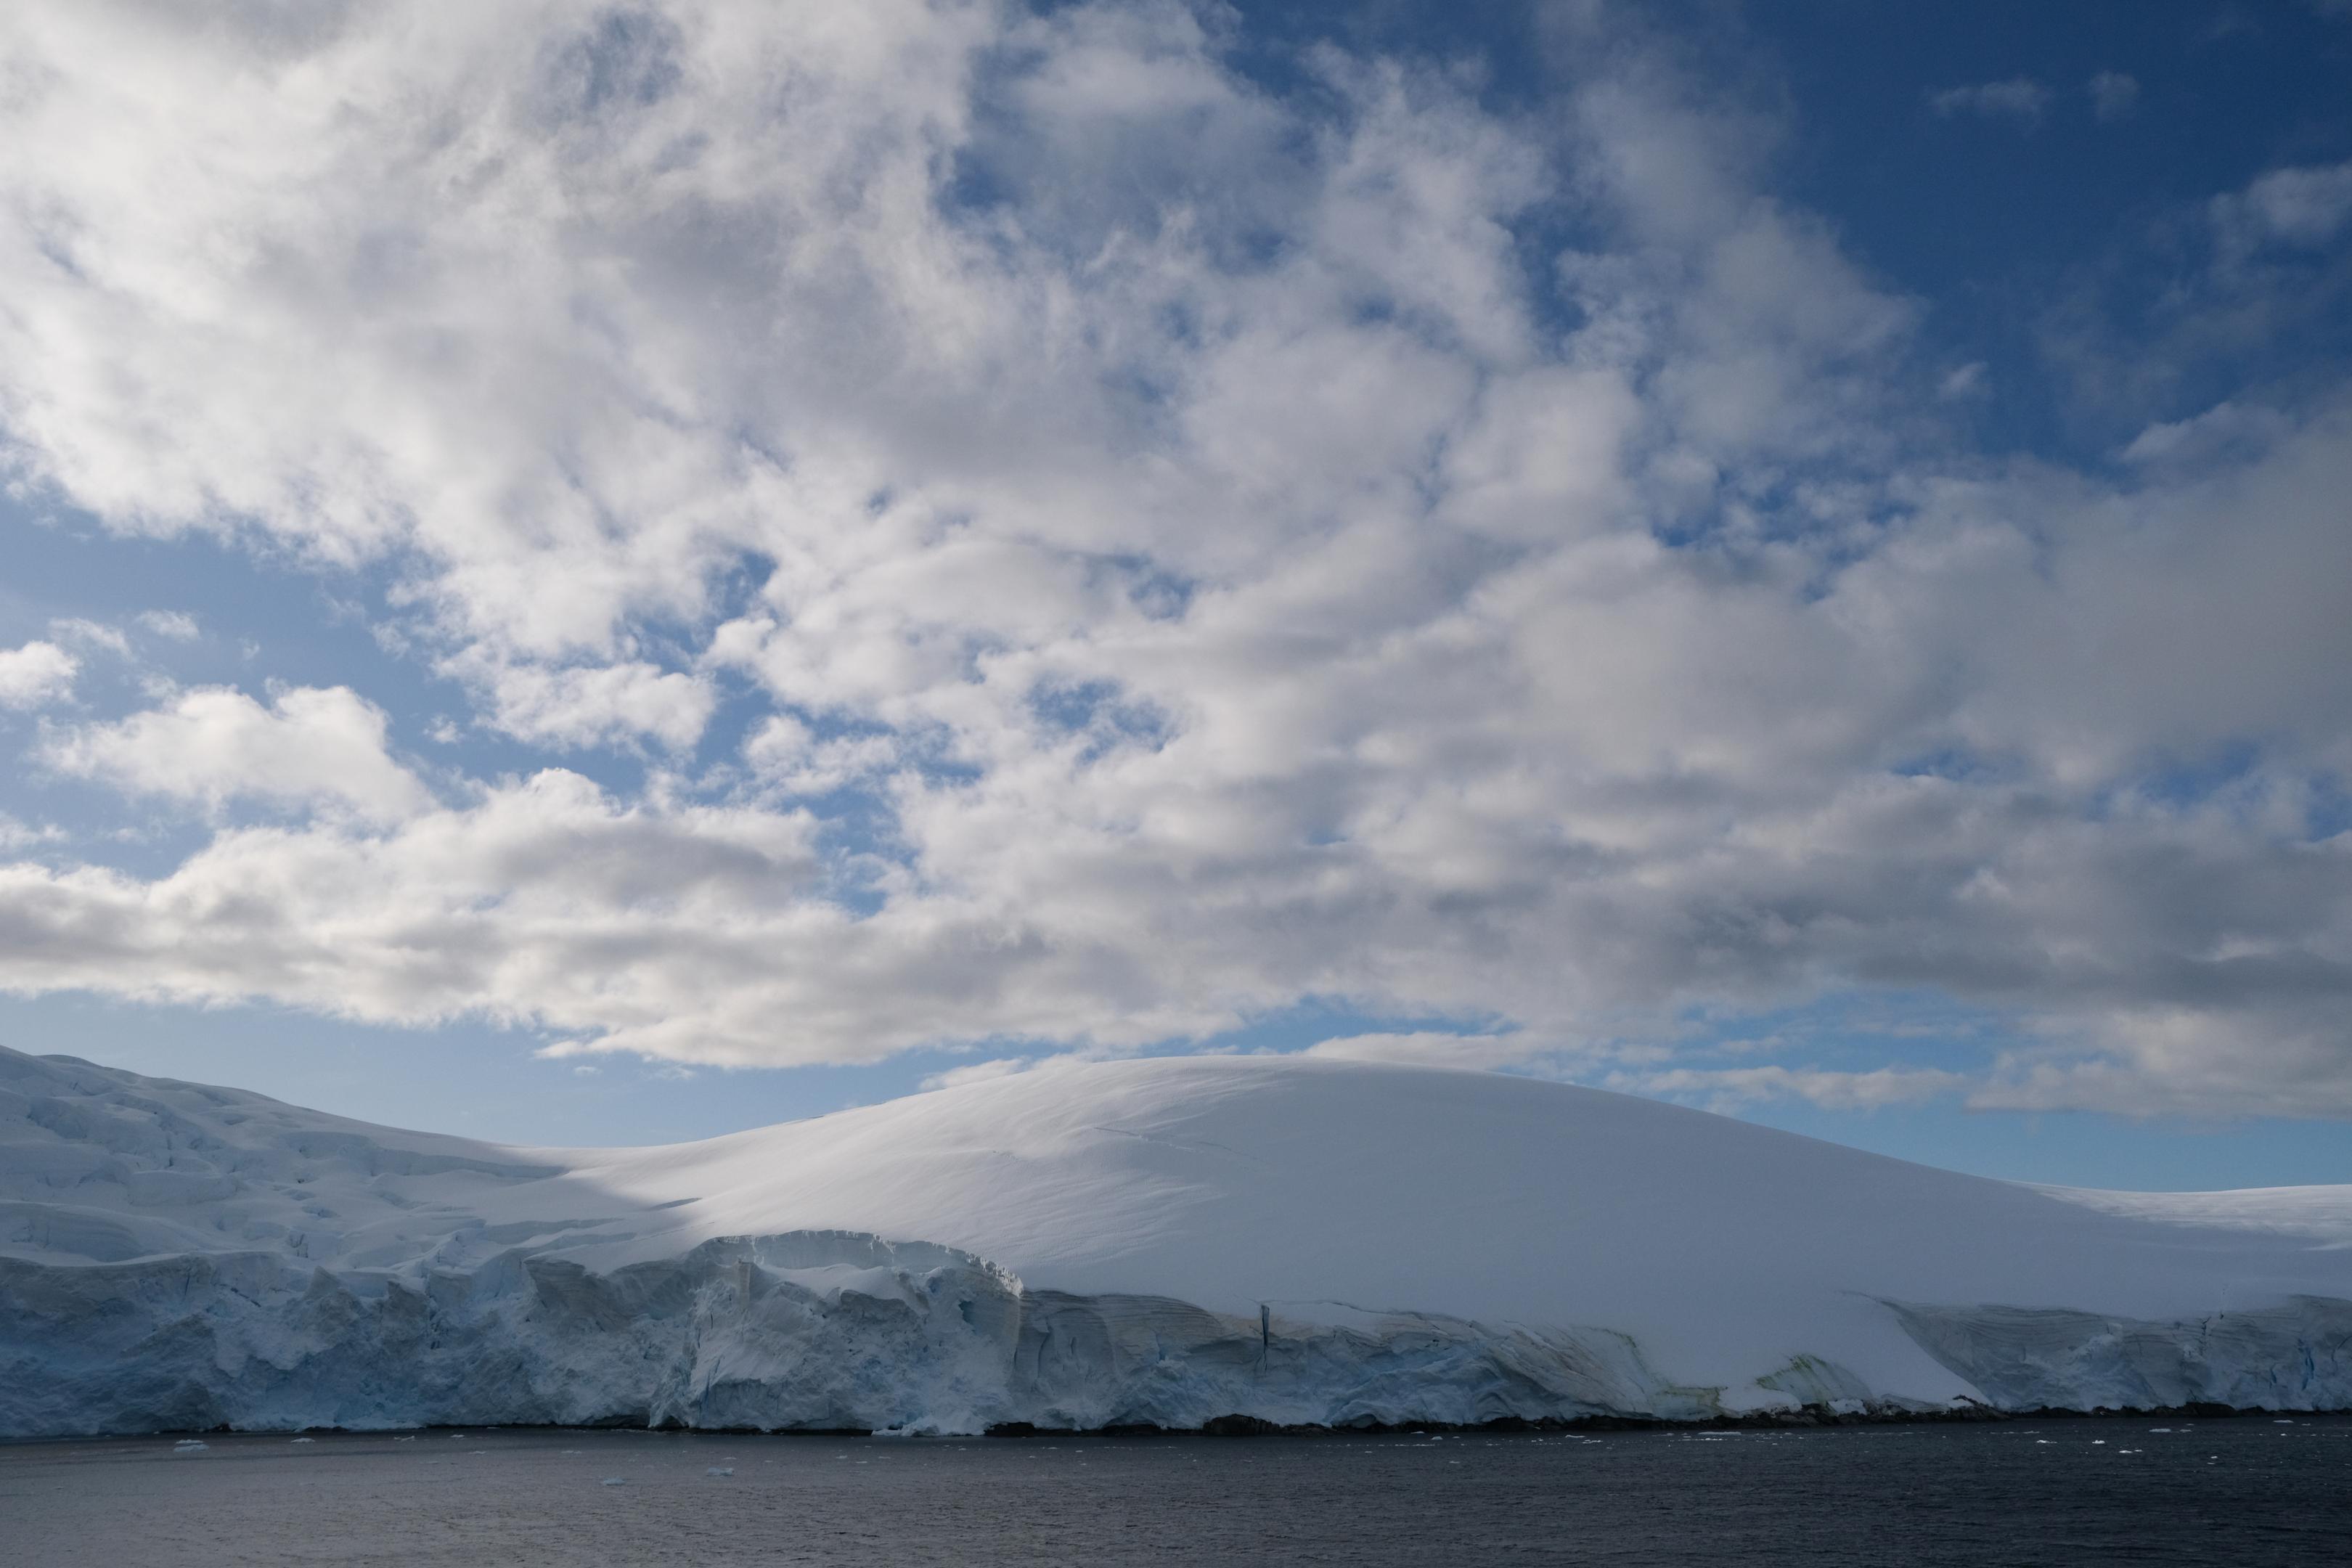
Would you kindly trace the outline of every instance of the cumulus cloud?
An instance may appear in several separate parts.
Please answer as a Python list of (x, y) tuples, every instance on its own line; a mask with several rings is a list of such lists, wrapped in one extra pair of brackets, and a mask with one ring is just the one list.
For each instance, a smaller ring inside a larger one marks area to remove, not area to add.
[[(552, 771), (493, 790), (469, 807), (423, 811), (383, 831), (350, 825), (231, 829), (165, 878), (145, 881), (93, 867), (0, 866), (0, 990), (89, 987), (182, 1002), (270, 997), (347, 1016), (417, 1025), (468, 1014), (599, 1033), (609, 1046), (654, 1055), (743, 1062), (773, 1059), (775, 1043), (808, 1030), (843, 1059), (883, 1054), (930, 1033), (909, 1008), (863, 1044), (828, 968), (844, 962), (878, 986), (907, 979), (874, 966), (845, 916), (800, 897), (819, 872), (805, 819), (762, 811), (620, 806), (579, 775)], [(973, 932), (974, 959), (985, 953), (986, 933)]]
[(717, 702), (709, 681), (641, 661), (560, 668), (461, 658), (446, 662), (443, 668), (485, 690), (489, 723), (510, 735), (562, 749), (578, 749), (644, 735), (673, 750), (690, 747), (698, 740)]
[(60, 700), (70, 692), (79, 667), (76, 658), (52, 642), (34, 640), (12, 649), (0, 649), (0, 709), (24, 710), (40, 707)]
[[(2351, 409), (2338, 395), (2143, 437), (2115, 472), (1984, 462), (1942, 423), (1979, 380), (1921, 363), (1921, 307), (1853, 261), (1829, 224), (1770, 193), (1770, 114), (1686, 79), (1641, 47), (1578, 50), (1540, 126), (1482, 108), (1457, 72), (1317, 48), (1287, 97), (1232, 67), (1223, 23), (1179, 5), (603, 7), (544, 4), (185, 16), (131, 5), (18, 7), (0, 18), (18, 90), (0, 96), (0, 417), (15, 468), (122, 533), (205, 532), (311, 562), (384, 567), (414, 646), (506, 735), (553, 751), (698, 743), (736, 693), (749, 714), (722, 766), (629, 793), (562, 771), (430, 793), (389, 753), (385, 716), (351, 689), (185, 692), (148, 712), (51, 733), (52, 767), (211, 808), (253, 797), (297, 813), (269, 828), (235, 826), (162, 875), (83, 864), (0, 870), (0, 984), (203, 1000), (257, 995), (396, 1023), (481, 1014), (677, 1062), (801, 1063), (990, 1039), (1119, 1049), (1212, 1034), (1311, 998), (1472, 1028), (1356, 1036), (1326, 1052), (1497, 1063), (1693, 1007), (1779, 1006), (1832, 987), (1924, 989), (2014, 1010), (2033, 1037), (1970, 1091), (2070, 1102), (2351, 1112), (2352, 875), (2331, 805), (2352, 766)], [(1805, 1093), (1830, 1104), (1958, 1089), (1931, 1072), (1830, 1078), (1793, 1068), (1690, 1093)], [(2229, 211), (2270, 235), (2317, 232), (2325, 189), (2253, 186)], [(1939, 94), (1938, 112), (2037, 118), (2047, 92), (2023, 79)]]
[(197, 620), (191, 615), (184, 611), (151, 610), (142, 613), (137, 617), (139, 625), (153, 635), (171, 640), (184, 642), (195, 640), (202, 633)]
[(388, 821), (422, 808), (429, 797), (424, 785), (386, 752), (386, 714), (346, 688), (294, 688), (276, 692), (268, 705), (225, 686), (181, 692), (170, 704), (117, 721), (50, 732), (40, 753), (47, 765), (62, 773), (100, 780), (130, 793), (177, 798), (216, 810), (231, 800), (244, 798), (296, 805), (328, 805)]
[(820, 739), (802, 721), (785, 713), (768, 717), (746, 741), (742, 754), (757, 778), (790, 795), (821, 795), (856, 784), (872, 783), (894, 772), (902, 758), (899, 739), (888, 733), (851, 733)]
[(2214, 197), (2210, 206), (2210, 216), (2226, 254), (2241, 257), (2267, 246), (2306, 249), (2328, 244), (2352, 222), (2352, 160), (2339, 164), (2282, 168), (2263, 174), (2242, 191)]

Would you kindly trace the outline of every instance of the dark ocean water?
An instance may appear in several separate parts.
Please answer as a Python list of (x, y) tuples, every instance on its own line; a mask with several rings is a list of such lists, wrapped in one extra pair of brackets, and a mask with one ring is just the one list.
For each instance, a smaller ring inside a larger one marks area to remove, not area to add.
[(1781, 1432), (1322, 1437), (1045, 1437), (925, 1441), (551, 1431), (427, 1432), (413, 1436), (215, 1436), (185, 1452), (164, 1437), (0, 1447), (0, 1559), (16, 1565), (277, 1563), (1096, 1564), (1134, 1563), (1686, 1564), (1782, 1560), (1819, 1564), (2352, 1563), (2352, 1418), (2116, 1418)]

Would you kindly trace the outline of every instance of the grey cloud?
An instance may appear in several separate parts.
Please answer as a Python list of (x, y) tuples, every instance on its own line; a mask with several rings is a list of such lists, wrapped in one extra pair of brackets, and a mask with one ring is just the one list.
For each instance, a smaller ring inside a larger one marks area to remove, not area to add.
[[(393, 1022), (482, 1015), (681, 1062), (858, 1061), (922, 1044), (1019, 1039), (1112, 1050), (1213, 1033), (1310, 996), (1483, 1027), (1360, 1037), (1333, 1050), (1495, 1061), (1575, 1057), (1602, 1037), (1667, 1042), (1684, 1009), (1778, 1005), (1855, 984), (1929, 990), (2014, 1013), (2032, 1042), (1967, 1085), (1901, 1064), (1856, 1075), (1800, 1068), (1653, 1086), (1861, 1104), (1947, 1091), (2034, 1102), (2352, 1114), (2352, 1038), (2328, 1021), (2352, 960), (2352, 877), (2324, 806), (2352, 765), (2345, 413), (2320, 398), (2221, 441), (2219, 422), (2141, 437), (2122, 476), (1987, 466), (1957, 447), (1912, 337), (1921, 308), (1852, 262), (1824, 222), (1769, 197), (1757, 118), (1632, 55), (1598, 51), (1546, 130), (1487, 115), (1444, 72), (1322, 52), (1307, 108), (1242, 80), (1191, 10), (1080, 5), (1040, 18), (910, 3), (790, 13), (681, 4), (627, 16), (583, 5), (344, 28), (307, 45), (317, 90), (223, 100), (176, 37), (104, 5), (13, 13), (0, 37), (58, 81), (10, 121), (0, 237), (0, 420), (26, 469), (127, 532), (205, 528), (399, 567), (425, 658), (467, 681), (486, 722), (551, 749), (698, 740), (720, 680), (752, 685), (769, 705), (725, 770), (616, 799), (562, 772), (415, 799), (377, 737), (312, 777), (308, 797), (398, 808), (222, 834), (173, 873), (142, 880), (97, 866), (7, 867), (0, 984), (204, 1000), (256, 994)], [(139, 717), (58, 736), (60, 766), (152, 788)], [(851, 852), (803, 805), (845, 790), (883, 824)], [(2038, 87), (1977, 88), (1952, 110), (2039, 113)], [(239, 733), (283, 735), (300, 715), (213, 697)], [(709, 584), (744, 560), (766, 574), (719, 618)], [(205, 802), (257, 786), (226, 763), (188, 787)], [(684, 651), (670, 668), (643, 652), (649, 624)]]

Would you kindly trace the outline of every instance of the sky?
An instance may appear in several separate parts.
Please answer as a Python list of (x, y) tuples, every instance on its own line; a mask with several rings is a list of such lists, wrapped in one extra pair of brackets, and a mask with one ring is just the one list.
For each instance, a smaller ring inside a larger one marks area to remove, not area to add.
[(2352, 1181), (2352, 28), (2343, 0), (1888, 7), (1858, 0), (1233, 5), (877, 0), (856, 6), (97, 1), (0, 14), (0, 1043), (260, 1091), (366, 1119), (540, 1143), (700, 1137), (1075, 1055), (1283, 1050), (1520, 1072), (1669, 1099), (1937, 1164), (2032, 1180), (2167, 1188)]

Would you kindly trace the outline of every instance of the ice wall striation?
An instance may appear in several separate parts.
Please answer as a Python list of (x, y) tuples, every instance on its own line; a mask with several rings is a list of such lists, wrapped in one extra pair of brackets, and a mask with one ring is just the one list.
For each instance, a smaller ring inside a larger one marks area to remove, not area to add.
[(1939, 1362), (1983, 1392), (1990, 1403), (2004, 1409), (2159, 1408), (2204, 1404), (2258, 1409), (2330, 1410), (2352, 1407), (2352, 1301), (2301, 1295), (2275, 1307), (2217, 1313), (2184, 1321), (2149, 1321), (2064, 1310), (1888, 1304), (1910, 1336)]
[(0, 1258), (0, 1436), (206, 1428), (378, 1427), (440, 1424), (605, 1424), (871, 1429), (918, 1420), (962, 1430), (1002, 1405), (1022, 1321), (1018, 1284), (982, 1260), (945, 1248), (818, 1233), (703, 1243), (680, 1258), (595, 1272), (562, 1257), (510, 1250), (471, 1270), (436, 1270), (419, 1279), (384, 1271), (306, 1266), (273, 1252), (242, 1251), (64, 1267)]
[(1138, 1424), (1190, 1429), (1234, 1414), (1278, 1424), (1459, 1423), (1633, 1412), (1697, 1418), (1714, 1410), (1707, 1391), (1674, 1388), (1620, 1335), (1491, 1329), (1450, 1319), (1338, 1313), (1354, 1321), (1243, 1321), (1163, 1298), (1031, 1293), (987, 1261), (952, 1250), (835, 1232), (702, 1243), (682, 1258), (595, 1272), (558, 1256), (508, 1252), (472, 1272), (442, 1271), (418, 1282), (381, 1272), (301, 1267), (270, 1252), (240, 1252), (63, 1267), (0, 1258), (0, 1435), (543, 1423), (972, 1432), (1003, 1422), (1081, 1429)]
[[(329, 1269), (257, 1250), (59, 1266), (0, 1258), (0, 1436), (179, 1430), (528, 1424), (976, 1433), (1001, 1423), (1085, 1430), (1135, 1424), (1191, 1430), (1234, 1415), (1276, 1425), (1369, 1426), (1640, 1416), (1703, 1421), (1726, 1415), (1721, 1389), (1679, 1386), (1657, 1373), (1633, 1338), (1602, 1330), (1496, 1326), (1439, 1316), (1362, 1313), (1335, 1307), (1244, 1320), (1164, 1298), (1028, 1291), (1001, 1268), (952, 1249), (836, 1232), (707, 1241), (681, 1258), (595, 1271), (559, 1256), (509, 1250), (477, 1268), (411, 1279), (382, 1271)], [(2002, 1409), (2172, 1406), (2200, 1401), (2281, 1410), (2352, 1407), (2352, 1303), (2305, 1297), (2279, 1308), (2179, 1323), (2126, 1322), (2059, 1310), (1887, 1304), (1909, 1334)], [(1847, 1412), (1919, 1412), (1921, 1402), (1880, 1395), (1835, 1362), (1807, 1356), (1756, 1380), (1790, 1406), (1831, 1405)]]

